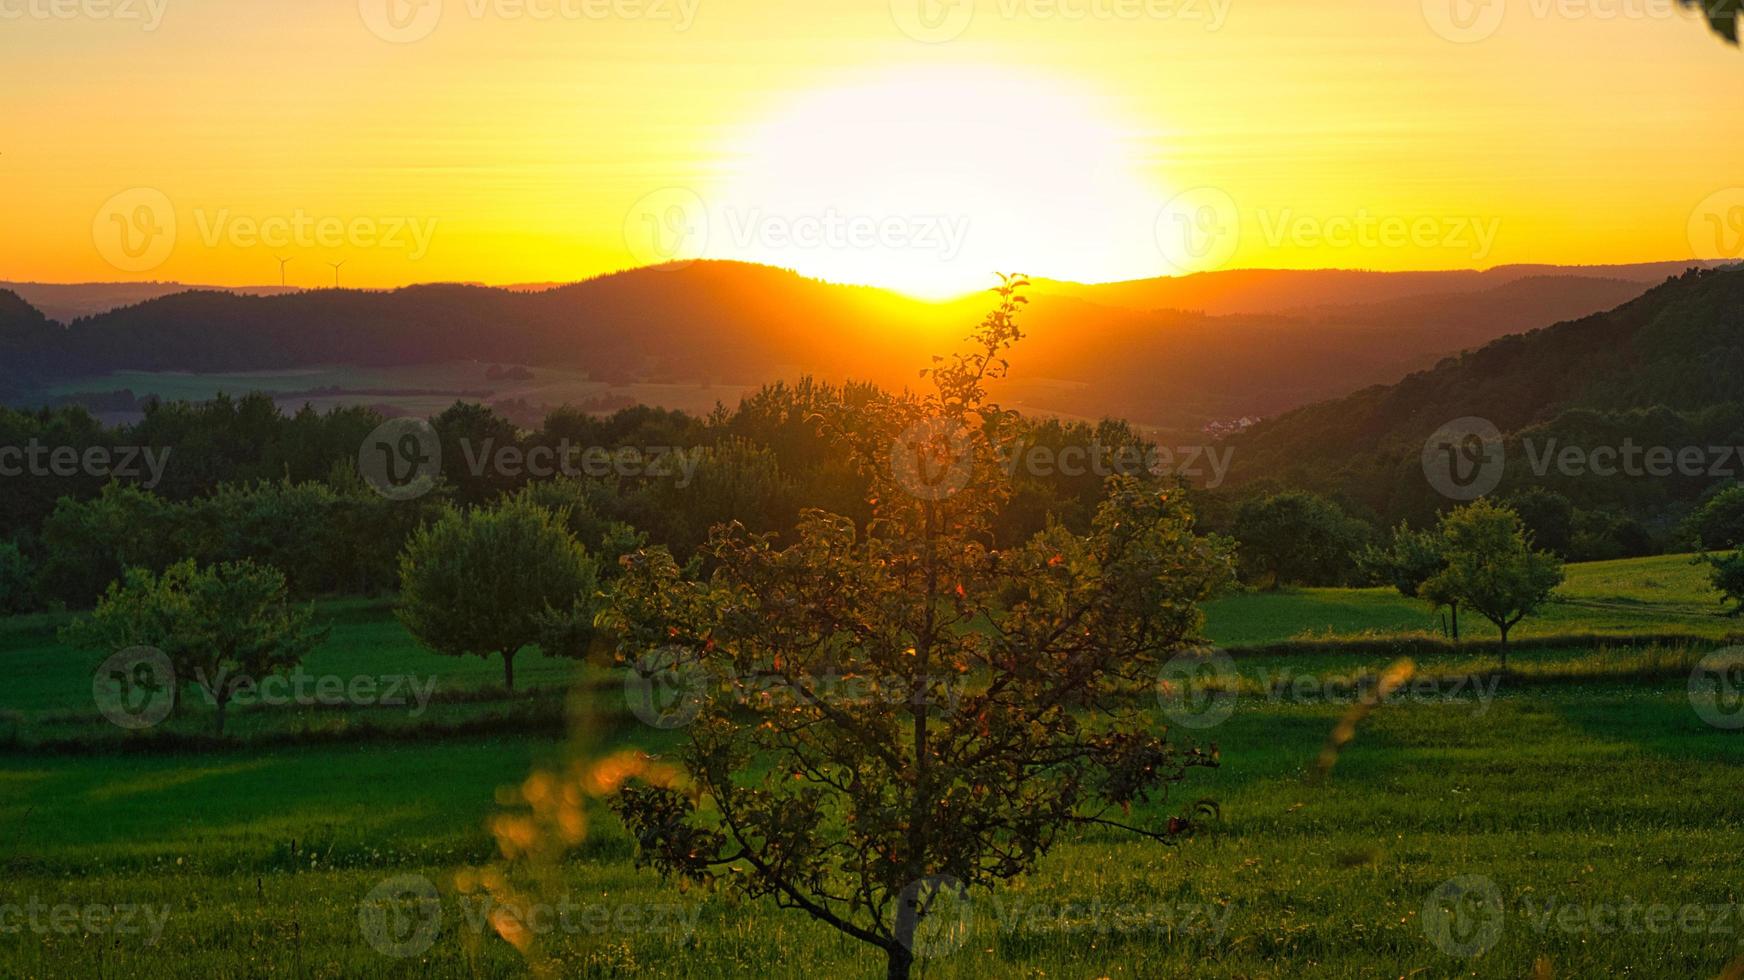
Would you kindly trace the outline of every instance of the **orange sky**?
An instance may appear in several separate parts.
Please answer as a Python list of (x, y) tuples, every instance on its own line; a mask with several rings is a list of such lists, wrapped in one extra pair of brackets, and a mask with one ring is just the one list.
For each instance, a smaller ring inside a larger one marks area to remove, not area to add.
[(1586, 263), (1744, 255), (1744, 109), (1728, 96), (1744, 78), (1744, 58), (1667, 0), (840, 0), (305, 0), (0, 0), (0, 216), (0, 279), (52, 281), (169, 279), (231, 285), (276, 283), (282, 256), (291, 285), (331, 285), (337, 261), (344, 285), (568, 280), (670, 257), (741, 257), (936, 296), (976, 287), (996, 268), (1064, 278), (1116, 279), (1235, 267), (1459, 268), (1527, 261)]

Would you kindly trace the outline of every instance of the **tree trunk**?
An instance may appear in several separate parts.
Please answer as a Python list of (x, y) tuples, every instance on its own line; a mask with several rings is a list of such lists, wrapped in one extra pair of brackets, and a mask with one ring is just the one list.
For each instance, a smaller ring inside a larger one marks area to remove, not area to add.
[(1452, 616), (1452, 639), (1456, 644), (1460, 638), (1459, 627), (1459, 604), (1455, 602), (1450, 605)]
[(1501, 669), (1505, 672), (1508, 668), (1508, 638), (1511, 625), (1505, 624), (1500, 624), (1501, 642), (1500, 652), (1501, 660)]
[(503, 651), (504, 663), (504, 668), (505, 686), (508, 692), (513, 693), (515, 689), (514, 676), (513, 661), (516, 651), (510, 650)]
[[(901, 932), (900, 917), (899, 912), (898, 941), (887, 947), (887, 980), (909, 980), (914, 961), (914, 957)], [(906, 938), (908, 945), (913, 943), (913, 926), (911, 922)]]
[(226, 707), (229, 696), (229, 691), (219, 691), (214, 693), (215, 707), (215, 734), (222, 737), (224, 733), (226, 717)]

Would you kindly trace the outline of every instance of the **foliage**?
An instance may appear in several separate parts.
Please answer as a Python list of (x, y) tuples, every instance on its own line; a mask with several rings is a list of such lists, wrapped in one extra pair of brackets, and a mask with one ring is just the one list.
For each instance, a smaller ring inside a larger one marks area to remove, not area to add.
[(566, 526), (567, 514), (544, 509), (525, 494), (511, 497), (490, 508), (453, 509), (412, 536), (400, 560), (401, 589), (400, 620), (421, 644), (446, 656), (503, 656), (505, 688), (514, 690), (513, 658), (520, 650), (547, 637), (556, 637), (566, 651), (575, 650), (586, 634), (598, 581), (598, 567)]
[(1709, 557), (1708, 561), (1712, 565), (1711, 580), (1713, 587), (1724, 595), (1724, 600), (1732, 603), (1733, 607), (1728, 614), (1732, 616), (1744, 616), (1744, 545), (1730, 556)]
[(1233, 535), (1238, 543), (1243, 580), (1275, 588), (1288, 584), (1317, 585), (1344, 585), (1356, 568), (1356, 558), (1370, 533), (1367, 525), (1347, 515), (1336, 503), (1311, 493), (1291, 491), (1245, 501), (1236, 512)]
[(1401, 523), (1392, 533), (1391, 539), (1385, 547), (1370, 545), (1359, 558), (1359, 565), (1370, 582), (1394, 587), (1401, 595), (1414, 598), (1419, 595), (1423, 584), (1445, 566), (1441, 539), (1434, 533), (1427, 531), (1415, 531), (1406, 523)]
[(1744, 484), (1732, 484), (1721, 489), (1707, 500), (1691, 518), (1688, 526), (1700, 547), (1712, 550), (1730, 549), (1744, 546)]
[(13, 542), (0, 540), (0, 617), (30, 611), (36, 607), (34, 588), (34, 572), (28, 559)]
[(1481, 499), (1444, 515), (1438, 529), (1447, 566), (1423, 584), (1422, 595), (1438, 606), (1457, 603), (1482, 615), (1500, 630), (1505, 667), (1509, 631), (1545, 603), (1564, 577), (1562, 563), (1553, 554), (1534, 549), (1516, 512)]
[(169, 659), (176, 676), (178, 699), (180, 683), (193, 679), (214, 703), (216, 734), (224, 734), (226, 707), (236, 693), (271, 675), (295, 666), (326, 639), (327, 631), (313, 627), (313, 608), (292, 609), (283, 575), (276, 569), (246, 561), (201, 568), (191, 560), (174, 564), (160, 576), (141, 569), (129, 570), (124, 583), (112, 584), (89, 617), (70, 626), (62, 639), (73, 644), (112, 650), (144, 645), (162, 651)]
[(1231, 562), (1219, 543), (1198, 537), (1181, 495), (1118, 477), (1084, 535), (1053, 524), (1018, 548), (989, 547), (992, 520), (1010, 497), (997, 458), (1009, 419), (985, 400), (985, 382), (1005, 374), (1004, 351), (1018, 339), (1019, 278), (1000, 288), (1000, 306), (980, 325), (972, 353), (937, 362), (928, 396), (886, 396), (826, 414), (824, 423), (859, 464), (872, 489), (868, 525), (819, 510), (806, 511), (789, 546), (731, 524), (716, 531), (707, 549), (715, 571), (706, 578), (686, 575), (663, 550), (631, 557), (609, 614), (629, 655), (658, 650), (668, 666), (723, 689), (702, 696), (681, 757), (692, 789), (631, 783), (615, 801), (646, 862), (666, 874), (777, 900), (885, 952), (890, 977), (908, 976), (922, 920), (955, 895), (1024, 874), (1073, 826), (1107, 826), (1165, 842), (1188, 827), (1186, 818), (1155, 828), (1122, 822), (1126, 808), (1160, 798), (1193, 767), (1213, 765), (1215, 754), (1173, 744), (1135, 709), (1152, 689), (1158, 660), (1197, 641), (1201, 602), (1228, 582)]

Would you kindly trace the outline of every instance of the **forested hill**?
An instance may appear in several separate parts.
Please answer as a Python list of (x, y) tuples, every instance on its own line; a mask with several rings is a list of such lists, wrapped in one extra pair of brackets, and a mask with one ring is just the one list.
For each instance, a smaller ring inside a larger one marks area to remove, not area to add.
[(1548, 445), (1620, 446), (1626, 438), (1641, 446), (1744, 446), (1744, 270), (1688, 272), (1609, 312), (1497, 340), (1388, 386), (1379, 386), (1284, 414), (1233, 438), (1233, 480), (1243, 483), (1270, 481), (1337, 494), (1386, 518), (1422, 517), (1444, 504), (1424, 478), (1420, 457), (1426, 440), (1442, 426), (1469, 416), (1488, 420), (1508, 437), (1508, 464), (1502, 494), (1540, 485), (1570, 497), (1577, 505), (1617, 506), (1637, 516), (1662, 514), (1714, 485), (1714, 476), (1652, 480), (1534, 472), (1524, 448), (1529, 439), (1540, 452)]

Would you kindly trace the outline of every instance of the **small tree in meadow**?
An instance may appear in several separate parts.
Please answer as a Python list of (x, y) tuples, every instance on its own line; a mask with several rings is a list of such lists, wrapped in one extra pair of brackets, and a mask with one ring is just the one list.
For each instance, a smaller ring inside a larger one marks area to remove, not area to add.
[(1500, 630), (1502, 667), (1506, 670), (1510, 629), (1543, 605), (1564, 578), (1562, 562), (1551, 553), (1534, 548), (1516, 512), (1481, 499), (1444, 515), (1437, 529), (1446, 566), (1423, 584), (1421, 595), (1440, 606), (1457, 602), (1492, 622)]
[(194, 679), (215, 704), (215, 733), (224, 734), (227, 707), (238, 690), (297, 665), (326, 639), (327, 631), (313, 627), (313, 609), (290, 606), (285, 576), (277, 569), (245, 560), (201, 569), (191, 560), (172, 565), (161, 577), (137, 568), (128, 572), (123, 582), (112, 583), (92, 614), (64, 631), (62, 639), (75, 644), (115, 650), (136, 646), (154, 647), (167, 655), (175, 672), (178, 707), (181, 684)]
[[(1395, 588), (1401, 595), (1415, 599), (1423, 596), (1423, 586), (1446, 566), (1441, 539), (1435, 532), (1413, 530), (1408, 523), (1402, 523), (1394, 530), (1387, 546), (1370, 545), (1359, 558), (1359, 566), (1370, 581)], [(1448, 607), (1451, 611), (1451, 630), (1453, 639), (1459, 639), (1458, 614), (1458, 598), (1453, 596), (1443, 597), (1428, 597), (1437, 608)]]
[(401, 587), (400, 620), (420, 643), (442, 655), (502, 656), (505, 688), (514, 691), (514, 658), (519, 651), (545, 638), (560, 636), (573, 643), (583, 621), (591, 623), (593, 598), (598, 582), (598, 568), (566, 526), (566, 515), (546, 510), (521, 493), (493, 507), (451, 511), (413, 535), (400, 559)]
[(1744, 616), (1744, 547), (1740, 547), (1734, 554), (1715, 557), (1710, 556), (1706, 559), (1712, 567), (1712, 575), (1711, 579), (1713, 587), (1722, 593), (1724, 600), (1733, 604), (1733, 608), (1727, 614), (1731, 616)]
[(1009, 494), (996, 450), (1012, 430), (1008, 415), (985, 403), (985, 383), (1004, 374), (1003, 352), (1016, 340), (1020, 280), (1007, 280), (999, 306), (974, 336), (974, 352), (939, 363), (928, 396), (885, 396), (868, 405), (825, 410), (822, 422), (870, 480), (870, 524), (819, 511), (806, 511), (790, 543), (734, 525), (717, 529), (706, 549), (714, 573), (700, 580), (659, 549), (629, 557), (609, 614), (629, 655), (658, 650), (661, 668), (698, 695), (680, 759), (691, 785), (626, 784), (613, 803), (639, 844), (639, 860), (667, 875), (772, 899), (885, 952), (889, 978), (909, 977), (918, 941), (960, 895), (1027, 873), (1062, 836), (1078, 828), (1114, 829), (1165, 842), (1189, 828), (1191, 814), (1160, 820), (1145, 814), (1192, 767), (1214, 765), (1215, 753), (1177, 745), (1143, 708), (1153, 706), (1160, 660), (1198, 641), (1201, 603), (1233, 578), (1226, 546), (1198, 535), (1182, 493), (1124, 478), (1114, 480), (1086, 535), (1051, 526), (1023, 545), (999, 552), (990, 544), (992, 521)]

